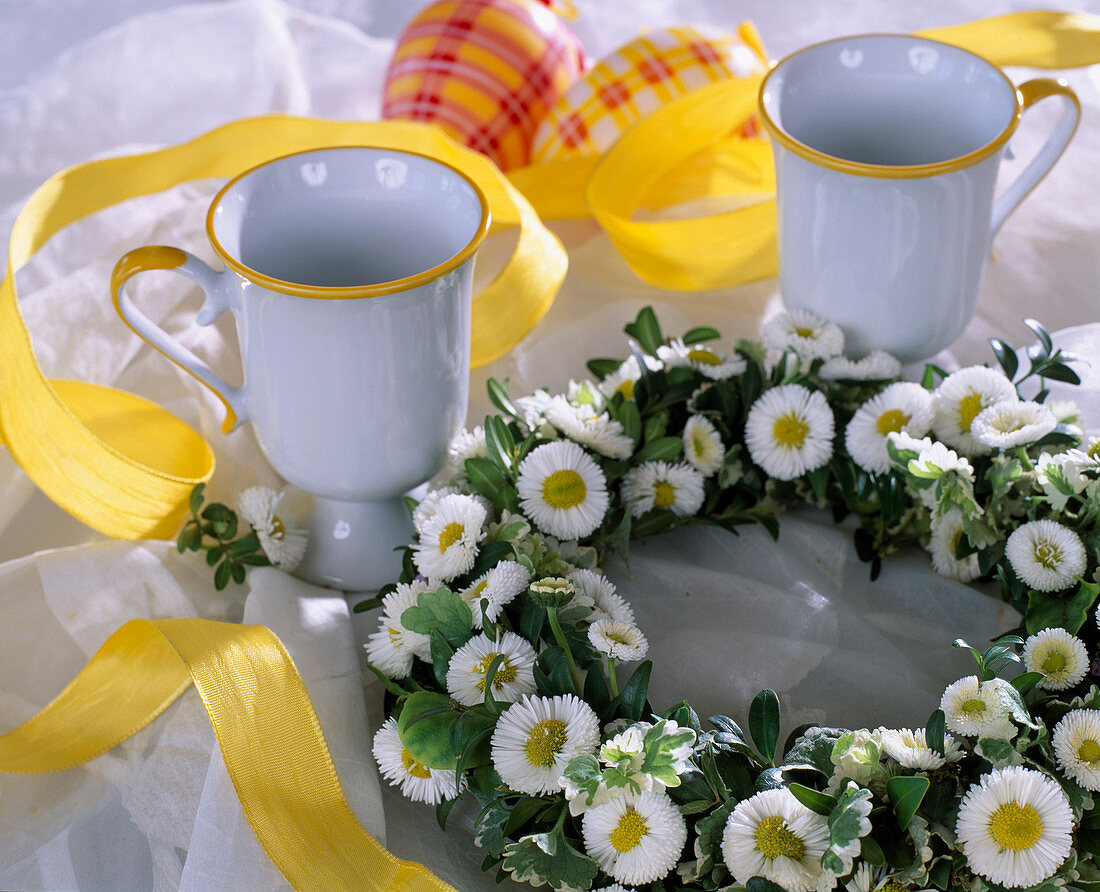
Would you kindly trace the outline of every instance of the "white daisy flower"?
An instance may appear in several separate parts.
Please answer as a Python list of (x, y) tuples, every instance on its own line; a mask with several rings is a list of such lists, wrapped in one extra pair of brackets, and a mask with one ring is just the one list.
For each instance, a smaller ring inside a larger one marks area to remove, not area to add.
[(933, 470), (938, 470), (946, 474), (954, 472), (968, 480), (974, 481), (974, 468), (967, 459), (959, 456), (955, 451), (948, 448), (944, 443), (937, 441), (930, 441), (930, 445), (920, 451), (918, 457), (910, 462), (910, 468), (920, 472), (929, 473)]
[(712, 423), (705, 416), (691, 415), (685, 425), (682, 437), (685, 457), (688, 463), (706, 478), (712, 475), (721, 467), (725, 452), (724, 446), (720, 435)]
[(1078, 421), (1080, 414), (1080, 409), (1076, 403), (1072, 400), (1067, 400), (1051, 399), (1046, 404), (1055, 417), (1058, 423), (1072, 424)]
[(460, 494), (461, 490), (456, 486), (449, 485), (428, 491), (417, 505), (412, 516), (414, 527), (418, 530), (422, 529), (426, 523), (435, 513), (439, 502), (448, 495)]
[(1086, 789), (1095, 792), (1100, 791), (1100, 712), (1092, 709), (1075, 709), (1066, 714), (1055, 727), (1053, 733), (1053, 745), (1059, 764), (1066, 774)]
[(540, 530), (562, 539), (578, 539), (595, 531), (602, 521), (609, 503), (605, 477), (596, 462), (575, 443), (568, 441), (559, 441), (538, 446), (521, 462), (517, 484), (522, 510)]
[(781, 350), (792, 349), (800, 356), (808, 359), (821, 358), (827, 359), (842, 354), (844, 346), (844, 335), (839, 326), (823, 319), (811, 311), (802, 308), (779, 313), (766, 322), (762, 328), (762, 340), (768, 348)]
[(494, 622), (498, 619), (503, 608), (516, 597), (527, 589), (530, 582), (530, 572), (522, 565), (512, 560), (502, 560), (491, 569), (474, 581), (469, 588), (459, 594), (470, 607), (473, 614), (474, 627), (480, 629), (484, 626), (484, 618), (481, 611), (481, 600), (488, 601), (486, 615), (490, 621)]
[(834, 356), (825, 361), (818, 372), (819, 376), (827, 380), (865, 381), (894, 379), (900, 376), (902, 368), (900, 361), (886, 351), (874, 350), (858, 361), (855, 361), (843, 356)]
[(570, 379), (566, 395), (569, 403), (576, 405), (587, 405), (597, 412), (602, 411), (605, 406), (605, 400), (603, 395), (596, 384), (590, 380), (579, 382)]
[(1017, 528), (1008, 538), (1005, 549), (1005, 553), (1016, 575), (1031, 589), (1046, 592), (1058, 591), (1068, 587), (1086, 570), (1087, 558), (1084, 546), (1079, 536), (1071, 529), (1051, 520), (1039, 520), (1026, 523)]
[(613, 797), (609, 802), (586, 810), (582, 822), (582, 830), (586, 851), (610, 877), (623, 883), (638, 884), (653, 882), (664, 877), (675, 868), (687, 839), (686, 822), (671, 799), (666, 794), (643, 793)]
[(459, 430), (450, 441), (446, 462), (438, 477), (443, 480), (464, 479), (466, 475), (465, 470), (465, 461), (469, 458), (489, 456), (484, 429), (479, 425), (470, 430), (464, 428)]
[(743, 373), (747, 367), (747, 361), (737, 354), (728, 355), (720, 354), (700, 344), (685, 345), (681, 339), (673, 339), (669, 344), (658, 347), (657, 356), (668, 367), (691, 367), (710, 380), (723, 380)]
[(899, 763), (902, 767), (919, 770), (936, 770), (951, 762), (957, 761), (965, 755), (958, 740), (946, 735), (944, 742), (945, 755), (940, 754), (927, 745), (925, 729), (880, 729), (880, 741), (883, 752)]
[(544, 410), (545, 419), (569, 438), (601, 455), (618, 460), (626, 460), (633, 454), (634, 441), (624, 434), (622, 425), (605, 413), (598, 413), (591, 404), (573, 404), (563, 396), (554, 396)]
[(533, 795), (559, 791), (559, 780), (568, 762), (578, 754), (594, 754), (600, 743), (599, 721), (594, 711), (584, 702), (572, 694), (548, 698), (527, 696), (507, 708), (499, 718), (491, 740), (492, 762), (505, 784), (517, 791)]
[(995, 449), (1008, 449), (1035, 442), (1050, 433), (1057, 425), (1057, 419), (1048, 407), (1036, 402), (1012, 399), (997, 403), (981, 411), (972, 421), (970, 433), (977, 441)]
[(308, 536), (305, 530), (286, 526), (276, 511), (285, 494), (263, 486), (256, 486), (245, 489), (238, 496), (238, 515), (249, 523), (256, 535), (265, 554), (273, 566), (290, 573), (297, 568), (305, 554), (308, 542)]
[(754, 876), (761, 876), (779, 885), (787, 892), (810, 892), (815, 889), (822, 873), (820, 861), (830, 842), (830, 833), (826, 817), (815, 813), (800, 803), (786, 787), (763, 791), (737, 804), (727, 821), (722, 842), (722, 852), (727, 866), (739, 884), (743, 885)]
[(493, 678), (492, 694), (496, 701), (514, 703), (522, 696), (535, 693), (536, 687), (533, 672), (536, 654), (531, 644), (511, 631), (502, 631), (500, 638), (496, 643), (484, 634), (474, 637), (455, 652), (450, 661), (446, 679), (448, 693), (463, 706), (475, 706), (484, 702), (486, 676), (491, 664), (498, 655), (503, 658)]
[(831, 408), (821, 393), (796, 384), (777, 386), (763, 393), (750, 408), (745, 427), (745, 441), (753, 461), (771, 477), (781, 480), (792, 480), (828, 463), (833, 451), (834, 420)]
[(922, 437), (930, 428), (932, 420), (932, 397), (920, 384), (908, 382), (896, 382), (863, 403), (853, 416), (845, 431), (845, 444), (855, 463), (868, 472), (883, 473), (889, 471), (892, 465), (887, 448), (888, 437), (891, 433), (903, 431), (914, 437)]
[(634, 516), (638, 518), (654, 508), (669, 509), (679, 517), (694, 516), (702, 506), (704, 499), (704, 479), (702, 474), (692, 466), (682, 463), (671, 464), (663, 461), (648, 461), (632, 469), (623, 477), (621, 493), (624, 502), (629, 505)]
[(1053, 455), (1049, 453), (1041, 454), (1035, 467), (1036, 480), (1042, 488), (1047, 499), (1055, 511), (1063, 510), (1069, 498), (1055, 483), (1052, 478), (1056, 475), (1076, 494), (1083, 493), (1090, 480), (1081, 473), (1082, 466), (1070, 452)]
[(1067, 690), (1083, 680), (1089, 669), (1089, 658), (1084, 642), (1060, 627), (1048, 628), (1028, 637), (1024, 644), (1022, 656), (1026, 671), (1040, 673), (1045, 677), (1037, 683), (1040, 688), (1055, 691)]
[(634, 624), (634, 613), (629, 604), (617, 593), (615, 585), (604, 575), (597, 571), (586, 569), (579, 569), (569, 573), (566, 577), (576, 585), (576, 602), (593, 607), (592, 621), (605, 617), (621, 623)]
[(972, 366), (953, 373), (943, 380), (934, 393), (934, 416), (933, 427), (938, 438), (965, 455), (978, 455), (990, 451), (990, 447), (975, 438), (971, 431), (971, 425), (982, 410), (1001, 402), (1018, 399), (1014, 386), (1002, 373), (983, 366)]
[[(613, 372), (609, 374), (597, 385), (600, 391), (608, 400), (616, 393), (621, 393), (624, 399), (634, 399), (634, 388), (642, 373), (641, 368), (635, 356), (631, 355)], [(663, 363), (658, 359), (647, 354), (644, 358), (646, 367), (651, 371), (657, 371), (663, 368)]]
[(390, 678), (404, 678), (410, 673), (415, 656), (430, 662), (430, 639), (427, 635), (409, 630), (401, 623), (404, 611), (416, 605), (419, 594), (432, 588), (422, 579), (410, 584), (398, 584), (395, 590), (383, 598), (379, 630), (369, 636), (364, 646), (370, 663)]
[(1010, 724), (1005, 697), (996, 679), (979, 684), (977, 677), (972, 675), (959, 679), (947, 687), (941, 698), (940, 707), (945, 714), (947, 730), (966, 737), (976, 737), (1003, 736)]
[(473, 496), (452, 493), (437, 501), (435, 512), (418, 531), (419, 540), (414, 547), (414, 561), (419, 572), (433, 581), (446, 582), (468, 572), (475, 563), (480, 543), (486, 535), (482, 527), (488, 515), (485, 506)]
[(609, 619), (598, 619), (588, 627), (588, 637), (594, 648), (600, 653), (620, 661), (630, 662), (643, 659), (648, 651), (648, 640), (635, 624), (619, 622)]
[(959, 542), (964, 532), (964, 517), (960, 509), (952, 508), (945, 514), (933, 520), (931, 534), (927, 549), (931, 555), (933, 568), (939, 575), (962, 582), (969, 582), (981, 575), (977, 553), (970, 554), (962, 559), (956, 557)]
[(1006, 887), (1026, 887), (1036, 885), (1054, 874), (1070, 853), (1072, 845), (1073, 813), (1065, 794), (1054, 780), (1038, 771), (1017, 766), (992, 770), (966, 792), (959, 807), (956, 828), (959, 843), (971, 869), (986, 879)]
[(373, 754), (379, 766), (382, 776), (411, 800), (435, 805), (442, 801), (455, 798), (465, 787), (465, 779), (462, 780), (462, 788), (456, 787), (456, 774), (454, 770), (429, 768), (414, 760), (401, 742), (398, 731), (397, 720), (391, 716), (377, 731), (373, 740)]

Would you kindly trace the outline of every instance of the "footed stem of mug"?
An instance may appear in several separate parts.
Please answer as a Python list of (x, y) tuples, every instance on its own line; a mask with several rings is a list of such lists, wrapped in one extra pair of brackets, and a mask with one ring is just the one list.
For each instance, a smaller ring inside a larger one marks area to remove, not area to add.
[(325, 499), (310, 495), (308, 499), (308, 507), (300, 522), (308, 531), (309, 539), (306, 552), (294, 575), (309, 582), (346, 591), (375, 590), (399, 577), (402, 569), (402, 555), (394, 549), (410, 544), (414, 534), (414, 528), (403, 498), (366, 502), (347, 502)]

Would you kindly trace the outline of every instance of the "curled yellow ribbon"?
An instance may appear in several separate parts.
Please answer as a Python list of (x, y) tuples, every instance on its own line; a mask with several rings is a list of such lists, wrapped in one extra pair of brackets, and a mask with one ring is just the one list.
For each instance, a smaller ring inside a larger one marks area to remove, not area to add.
[(77, 676), (51, 703), (26, 723), (0, 737), (0, 772), (39, 773), (70, 769), (105, 752), (146, 726), (194, 683), (206, 709), (243, 810), (266, 854), (296, 890), (364, 890), (368, 892), (443, 892), (452, 888), (419, 864), (394, 858), (361, 826), (346, 800), (308, 693), (292, 660), (280, 641), (268, 628), (196, 619), (138, 620), (127, 622), (110, 637)]

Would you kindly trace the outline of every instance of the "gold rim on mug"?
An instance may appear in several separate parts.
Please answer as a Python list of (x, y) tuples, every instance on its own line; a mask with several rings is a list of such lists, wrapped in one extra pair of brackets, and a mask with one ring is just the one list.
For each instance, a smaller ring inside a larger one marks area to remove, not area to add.
[[(376, 297), (410, 289), (438, 279), (462, 265), (476, 252), (487, 235), (490, 224), (490, 208), (488, 199), (476, 182), (453, 165), (429, 155), (412, 151), (364, 144), (357, 146), (324, 146), (290, 153), (269, 159), (246, 170), (232, 178), (218, 193), (211, 204), (206, 217), (206, 232), (211, 245), (223, 264), (251, 282), (272, 291), (293, 296), (315, 299), (352, 299)], [(434, 267), (404, 278), (377, 283), (351, 286), (314, 286), (290, 282), (266, 275), (246, 265), (231, 255), (217, 239), (214, 229), (214, 216), (224, 197), (239, 182), (256, 171), (271, 164), (298, 156), (325, 152), (364, 149), (391, 152), (395, 154), (422, 158), (449, 170), (470, 186), (480, 202), (482, 213), (477, 230), (466, 245), (454, 255)]]
[[(845, 173), (873, 177), (897, 179), (927, 177), (956, 171), (977, 164), (997, 152), (1011, 137), (1026, 110), (1042, 99), (1052, 95), (1065, 95), (1080, 109), (1079, 100), (1064, 80), (1041, 78), (1028, 81), (1018, 87), (1011, 81), (1001, 68), (978, 54), (953, 44), (917, 35), (871, 33), (831, 39), (806, 46), (788, 55), (773, 65), (761, 84), (757, 104), (761, 119), (769, 135), (785, 148), (797, 155), (818, 165)], [(987, 66), (1003, 78), (1015, 95), (1016, 109), (1007, 126), (992, 141), (969, 153), (934, 163), (915, 165), (885, 165), (853, 161), (824, 153), (793, 137), (767, 113), (765, 97), (772, 76), (780, 66), (797, 56), (826, 45), (859, 39), (881, 37), (899, 38), (906, 37), (946, 47), (970, 56)]]

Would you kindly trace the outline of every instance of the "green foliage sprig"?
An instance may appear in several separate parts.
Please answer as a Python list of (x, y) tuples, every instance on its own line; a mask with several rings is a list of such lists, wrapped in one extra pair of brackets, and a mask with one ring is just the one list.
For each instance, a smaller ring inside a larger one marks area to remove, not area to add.
[(178, 552), (205, 552), (207, 565), (214, 569), (214, 585), (218, 591), (224, 590), (230, 582), (243, 584), (247, 575), (247, 567), (271, 566), (253, 529), (238, 537), (241, 525), (237, 513), (225, 505), (217, 502), (204, 505), (205, 484), (200, 483), (192, 491), (189, 504), (190, 516), (185, 522), (177, 538)]

